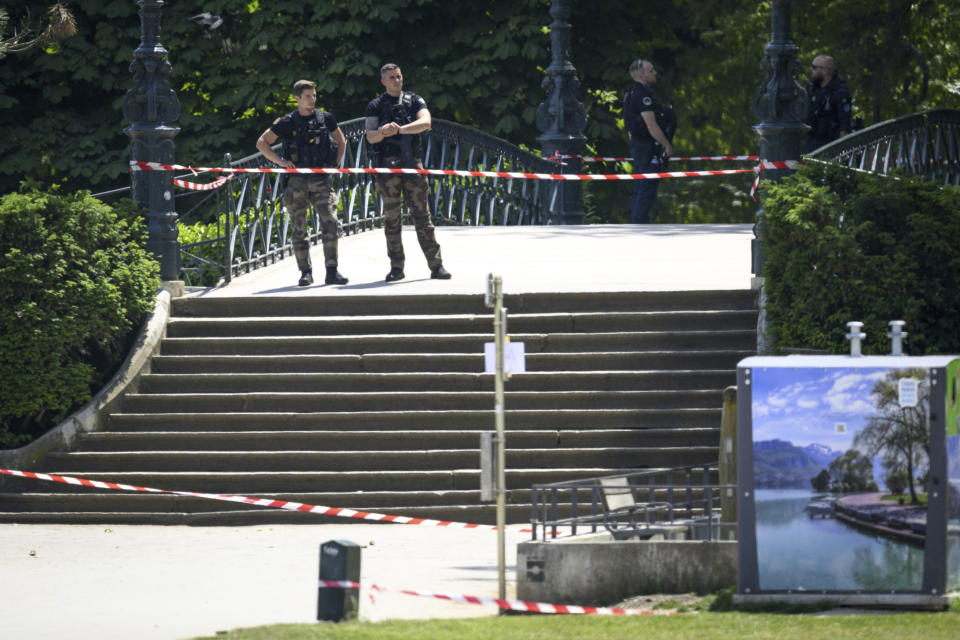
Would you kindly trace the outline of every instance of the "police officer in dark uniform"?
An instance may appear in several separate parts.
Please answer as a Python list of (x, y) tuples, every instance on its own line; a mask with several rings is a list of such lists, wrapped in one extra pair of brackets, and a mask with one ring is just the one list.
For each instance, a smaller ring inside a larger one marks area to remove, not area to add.
[(851, 116), (852, 98), (848, 89), (838, 77), (835, 60), (829, 56), (822, 55), (815, 58), (811, 66), (810, 81), (806, 88), (809, 101), (809, 108), (806, 122), (811, 128), (804, 142), (803, 152), (808, 153), (851, 132), (852, 128)]
[[(365, 120), (366, 137), (371, 146), (368, 154), (375, 167), (395, 168), (400, 167), (422, 169), (420, 133), (430, 129), (432, 120), (425, 101), (417, 94), (403, 90), (403, 75), (397, 64), (389, 63), (381, 67), (380, 80), (387, 91), (368, 103)], [(435, 228), (431, 220), (428, 199), (429, 184), (426, 175), (377, 174), (374, 180), (384, 205), (384, 228), (391, 269), (384, 280), (391, 282), (404, 279), (405, 256), (401, 238), (402, 224), (402, 202), (406, 204), (415, 225), (418, 240), (433, 279), (448, 279), (452, 276), (443, 266), (440, 246), (435, 237)]]
[[(294, 84), (294, 96), (299, 109), (277, 119), (257, 140), (256, 147), (267, 159), (284, 168), (319, 168), (339, 165), (346, 148), (346, 140), (333, 114), (315, 109), (316, 97), (315, 83), (301, 79)], [(285, 175), (283, 202), (290, 216), (292, 231), (292, 244), (298, 267), (301, 272), (299, 286), (307, 286), (313, 283), (312, 269), (307, 231), (307, 211), (309, 204), (313, 204), (320, 221), (327, 284), (345, 284), (349, 281), (338, 270), (338, 240), (337, 197), (327, 174), (310, 175)], [(282, 156), (278, 156), (271, 147), (278, 139), (282, 140)]]
[[(625, 125), (629, 133), (634, 173), (651, 173), (664, 171), (664, 162), (672, 153), (672, 137), (676, 127), (676, 122), (672, 109), (663, 105), (653, 94), (652, 87), (658, 77), (652, 61), (639, 59), (630, 64), (630, 73), (634, 83), (624, 97), (623, 106)], [(643, 224), (650, 222), (649, 213), (655, 202), (659, 183), (656, 179), (638, 180), (632, 202), (632, 223)]]

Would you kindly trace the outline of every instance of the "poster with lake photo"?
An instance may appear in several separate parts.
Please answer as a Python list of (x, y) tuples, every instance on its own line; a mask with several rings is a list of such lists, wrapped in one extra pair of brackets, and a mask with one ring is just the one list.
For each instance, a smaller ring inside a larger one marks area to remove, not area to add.
[(926, 479), (929, 473), (930, 432), (929, 373), (927, 369), (754, 367), (752, 383), (752, 412), (754, 495), (759, 588), (763, 590), (914, 591), (922, 589), (926, 524)]

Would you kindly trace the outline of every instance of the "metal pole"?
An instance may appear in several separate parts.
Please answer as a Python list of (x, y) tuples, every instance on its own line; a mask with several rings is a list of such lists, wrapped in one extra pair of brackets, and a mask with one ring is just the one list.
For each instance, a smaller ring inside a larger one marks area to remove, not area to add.
[(503, 306), (502, 277), (490, 275), (490, 284), (493, 293), (496, 360), (495, 375), (495, 423), (497, 442), (497, 468), (496, 503), (498, 578), (498, 591), (500, 599), (506, 599), (505, 552), (505, 499), (506, 491), (505, 468), (504, 384), (504, 354), (505, 332), (504, 319), (506, 310)]
[[(548, 95), (547, 100), (539, 105), (536, 120), (537, 127), (545, 133), (536, 139), (541, 143), (543, 156), (566, 155), (580, 155), (586, 138), (582, 133), (587, 121), (585, 106), (575, 98), (580, 83), (569, 57), (571, 24), (567, 21), (571, 13), (570, 0), (554, 0), (551, 4), (550, 13), (554, 20), (550, 26), (552, 53), (552, 63), (547, 69), (543, 85)], [(582, 201), (582, 187), (580, 181), (564, 181), (559, 186), (559, 207), (551, 212), (559, 224), (582, 224), (584, 216)], [(565, 160), (564, 173), (580, 173), (581, 161), (578, 157)]]
[[(142, 38), (130, 68), (136, 86), (127, 92), (123, 105), (123, 115), (132, 125), (123, 130), (131, 140), (131, 160), (174, 164), (174, 138), (181, 129), (170, 125), (179, 118), (180, 107), (176, 94), (170, 87), (168, 81), (171, 66), (167, 59), (167, 51), (159, 42), (161, 12), (164, 4), (163, 0), (139, 0)], [(131, 175), (132, 197), (147, 209), (148, 248), (159, 261), (161, 279), (165, 281), (180, 280), (180, 249), (178, 240), (177, 215), (173, 206), (173, 173), (166, 171), (133, 171)]]

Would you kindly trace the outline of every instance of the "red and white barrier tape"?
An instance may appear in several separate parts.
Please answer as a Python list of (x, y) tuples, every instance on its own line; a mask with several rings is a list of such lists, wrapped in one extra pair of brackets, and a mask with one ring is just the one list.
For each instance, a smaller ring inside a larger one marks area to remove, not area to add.
[(655, 610), (627, 609), (555, 604), (474, 596), (456, 593), (444, 593), (418, 590), (398, 589), (390, 589), (376, 584), (366, 585), (350, 581), (319, 580), (319, 588), (369, 589), (380, 592), (395, 592), (413, 596), (432, 598), (478, 605), (494, 605), (501, 609), (549, 614), (632, 615), (677, 615), (675, 610)]
[[(667, 159), (672, 162), (689, 161), (755, 161), (759, 160), (759, 156), (755, 155), (728, 155), (726, 156), (704, 156), (682, 157), (671, 157)], [(605, 162), (612, 162), (633, 161), (632, 157), (610, 157), (565, 155), (547, 156), (547, 160), (580, 158), (584, 163)]]
[[(0, 468), (0, 474), (79, 486), (104, 489), (177, 495), (252, 505), (256, 506), (348, 518), (361, 519), (367, 521), (455, 528), (490, 530), (497, 530), (496, 525), (479, 524), (411, 517), (308, 504), (289, 501), (221, 494), (174, 490), (158, 489), (118, 483), (27, 471)], [(530, 528), (505, 527), (509, 530), (519, 532), (530, 532)]]
[(222, 176), (213, 182), (204, 184), (187, 182), (183, 180), (175, 178), (173, 181), (174, 185), (188, 190), (203, 191), (217, 189), (228, 181), (234, 176), (228, 175), (226, 176)]
[(226, 168), (210, 167), (200, 168), (141, 161), (130, 161), (131, 171), (147, 170), (162, 171), (179, 171), (188, 170), (227, 173), (266, 173), (311, 174), (378, 174), (411, 175), (418, 174), (440, 176), (506, 178), (579, 181), (594, 180), (631, 180), (710, 176), (749, 173), (762, 170), (794, 168), (795, 161), (777, 162), (762, 162), (754, 168), (725, 170), (662, 172), (654, 173), (628, 174), (560, 174), (432, 169), (392, 168), (296, 168), (292, 169), (270, 168)]

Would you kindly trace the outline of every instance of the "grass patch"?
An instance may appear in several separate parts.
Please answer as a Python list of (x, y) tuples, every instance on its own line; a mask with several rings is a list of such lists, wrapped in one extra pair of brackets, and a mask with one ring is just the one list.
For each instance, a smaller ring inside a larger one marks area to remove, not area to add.
[[(881, 497), (881, 500), (885, 502), (890, 502), (899, 503), (900, 499), (903, 499), (906, 506), (911, 506), (909, 493), (898, 495), (886, 494)], [(917, 497), (921, 505), (925, 507), (927, 506), (928, 498), (927, 493), (918, 493)]]
[(904, 638), (923, 638), (927, 640), (956, 640), (960, 626), (960, 609), (955, 604), (948, 612), (926, 613), (886, 613), (851, 615), (839, 613), (821, 616), (737, 611), (718, 612), (708, 610), (722, 595), (711, 598), (706, 610), (674, 616), (629, 616), (625, 617), (568, 615), (510, 616), (458, 619), (389, 621), (376, 623), (363, 622), (305, 625), (278, 625), (238, 630), (197, 640), (368, 640), (418, 639), (525, 640), (610, 640), (626, 638), (653, 640), (709, 639), (714, 640), (808, 640), (819, 638), (834, 640), (900, 640)]

